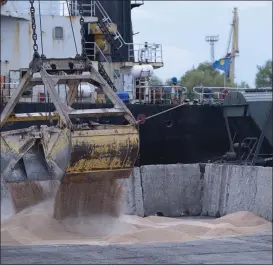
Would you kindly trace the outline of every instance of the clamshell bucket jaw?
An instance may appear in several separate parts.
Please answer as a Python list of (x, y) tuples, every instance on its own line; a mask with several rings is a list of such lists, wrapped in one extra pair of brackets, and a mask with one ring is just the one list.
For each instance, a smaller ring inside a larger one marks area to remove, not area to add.
[(62, 129), (51, 127), (43, 127), (39, 128), (34, 126), (29, 128), (1, 133), (1, 177), (7, 182), (22, 182), (30, 180), (42, 181), (43, 180), (60, 180), (65, 173), (69, 162), (72, 148), (71, 147), (71, 132), (67, 128), (60, 130)]
[[(17, 90), (12, 95), (1, 114), (1, 127), (8, 122), (32, 121), (43, 120), (49, 117), (53, 120), (59, 120), (57, 126), (33, 126), (24, 129), (1, 132), (1, 177), (7, 182), (18, 182), (52, 180), (58, 180), (63, 183), (80, 182), (87, 182), (100, 179), (127, 178), (130, 174), (137, 158), (139, 149), (139, 134), (136, 120), (126, 106), (117, 96), (107, 83), (101, 76), (88, 59), (76, 57), (75, 59), (44, 59), (39, 68), (40, 77), (34, 77), (31, 67), (22, 79)], [(33, 87), (37, 85), (44, 85), (47, 92), (57, 111), (50, 113), (24, 113), (16, 114), (12, 113), (16, 104), (25, 90)], [(87, 82), (100, 86), (103, 91), (112, 102), (115, 107), (108, 109), (73, 110), (71, 106), (77, 95), (77, 90), (80, 82)], [(103, 116), (122, 116), (128, 121), (128, 125), (108, 125), (95, 123), (81, 124), (73, 124), (70, 118), (93, 117), (100, 117)], [(69, 90), (66, 104), (62, 102), (55, 88), (56, 84), (68, 84)], [(54, 71), (60, 73), (53, 75), (49, 74), (52, 64), (56, 65)], [(70, 75), (71, 69), (71, 62), (74, 66), (74, 74)]]

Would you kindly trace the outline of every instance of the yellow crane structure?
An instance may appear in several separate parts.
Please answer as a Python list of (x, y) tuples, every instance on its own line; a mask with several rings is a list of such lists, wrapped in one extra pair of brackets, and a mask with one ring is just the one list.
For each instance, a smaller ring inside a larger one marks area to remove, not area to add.
[(235, 77), (235, 59), (239, 54), (239, 48), (238, 44), (239, 34), (239, 25), (238, 8), (234, 8), (233, 13), (233, 19), (231, 25), (227, 48), (225, 57), (231, 58), (230, 68), (229, 75), (230, 82), (234, 85)]

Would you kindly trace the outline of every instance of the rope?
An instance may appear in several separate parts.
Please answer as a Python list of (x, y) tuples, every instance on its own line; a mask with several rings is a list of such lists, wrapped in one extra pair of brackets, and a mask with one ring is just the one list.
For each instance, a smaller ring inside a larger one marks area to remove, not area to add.
[[(145, 121), (158, 116), (173, 110), (178, 108), (185, 105), (184, 104), (183, 102), (182, 104), (180, 104), (174, 107), (169, 109), (156, 114), (150, 116), (145, 119), (144, 121)], [(144, 120), (139, 120), (139, 121), (136, 122), (139, 123), (144, 122), (142, 121)]]
[(73, 35), (74, 42), (76, 53), (77, 55), (78, 53), (78, 51), (75, 37), (74, 30), (71, 17), (71, 11), (69, 7), (68, 1), (66, 0), (66, 2), (68, 10), (70, 22)]

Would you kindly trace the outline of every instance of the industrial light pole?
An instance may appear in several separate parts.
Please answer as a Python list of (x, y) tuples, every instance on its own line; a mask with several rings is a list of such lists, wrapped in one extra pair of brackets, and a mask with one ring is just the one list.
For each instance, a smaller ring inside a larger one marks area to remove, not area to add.
[(215, 59), (214, 55), (214, 51), (215, 43), (219, 41), (219, 35), (215, 36), (207, 36), (205, 37), (205, 41), (209, 43), (210, 45), (211, 58), (211, 62), (214, 63)]

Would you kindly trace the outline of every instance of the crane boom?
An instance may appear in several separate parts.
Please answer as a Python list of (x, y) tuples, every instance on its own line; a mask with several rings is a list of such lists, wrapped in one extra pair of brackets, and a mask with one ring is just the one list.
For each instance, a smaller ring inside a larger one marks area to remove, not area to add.
[[(239, 35), (238, 28), (239, 24), (238, 9), (236, 8), (234, 8), (233, 14), (233, 20), (231, 26), (231, 30), (229, 39), (228, 44), (227, 54), (226, 56), (231, 58), (230, 69), (229, 74), (229, 78), (232, 84), (233, 85), (234, 85), (235, 75), (235, 57), (239, 55), (238, 38), (239, 38), (238, 33)], [(229, 52), (230, 45), (231, 43), (231, 52)]]

